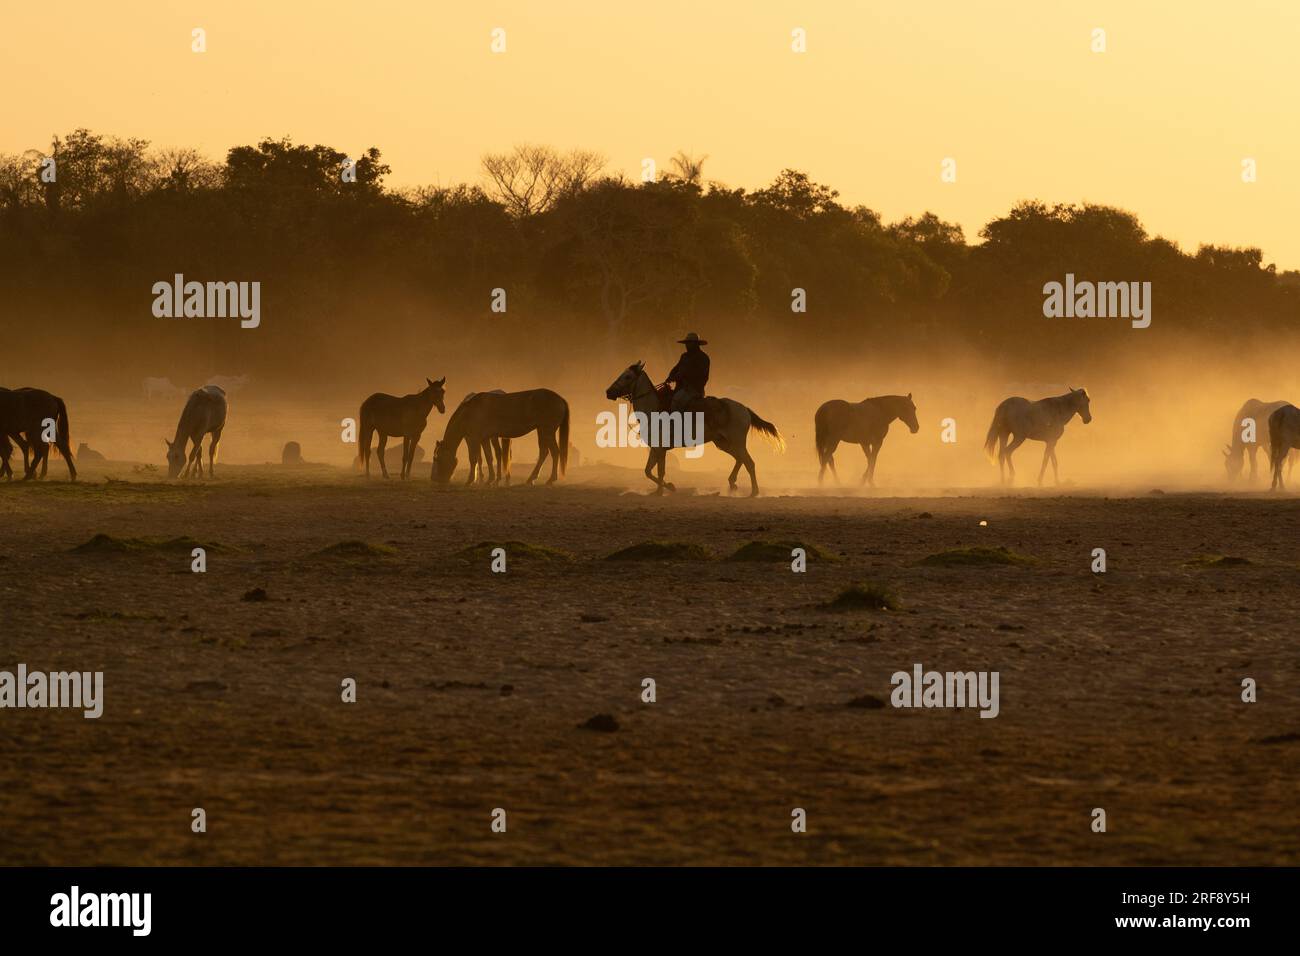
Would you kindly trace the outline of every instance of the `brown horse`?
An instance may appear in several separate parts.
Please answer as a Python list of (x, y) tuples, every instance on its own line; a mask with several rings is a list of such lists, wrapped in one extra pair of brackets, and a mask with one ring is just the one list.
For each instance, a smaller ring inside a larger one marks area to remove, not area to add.
[[(458, 464), (456, 453), (461, 442), (465, 441), (470, 461), (469, 484), (481, 468), (480, 458), (485, 446), (490, 447), (492, 438), (509, 439), (518, 438), (536, 429), (539, 449), (537, 462), (526, 484), (532, 485), (549, 454), (552, 464), (552, 473), (546, 484), (552, 484), (567, 468), (570, 415), (568, 403), (556, 393), (547, 388), (508, 393), (486, 392), (471, 396), (457, 408), (449, 420), (443, 439), (435, 445), (430, 479), (442, 483), (449, 481)], [(508, 469), (508, 449), (500, 463)]]
[(879, 451), (891, 423), (896, 419), (903, 421), (914, 435), (919, 429), (915, 406), (910, 392), (907, 396), (892, 395), (869, 398), (854, 404), (840, 400), (831, 400), (820, 406), (815, 415), (815, 442), (820, 464), (819, 485), (823, 480), (827, 466), (838, 483), (833, 454), (841, 441), (861, 445), (869, 463), (860, 483), (869, 483), (874, 487), (874, 474)]
[(371, 394), (362, 404), (360, 411), (360, 443), (359, 460), (364, 463), (366, 475), (370, 475), (370, 449), (372, 436), (378, 431), (378, 460), (384, 479), (389, 477), (384, 457), (386, 443), (389, 436), (403, 437), (403, 449), (401, 479), (407, 479), (414, 459), (414, 451), (425, 427), (432, 407), (436, 406), (440, 413), (445, 413), (444, 396), (445, 377), (435, 382), (426, 377), (427, 387), (420, 392), (400, 397), (382, 393)]
[[(33, 478), (39, 465), (44, 476), (48, 468), (49, 444), (55, 444), (68, 467), (71, 480), (75, 481), (77, 474), (70, 447), (70, 429), (66, 405), (61, 398), (41, 389), (25, 387), (13, 390), (0, 388), (0, 433), (13, 439), (24, 450), (25, 480)], [(43, 438), (49, 425), (53, 425), (54, 439), (48, 444)], [(30, 464), (26, 461), (29, 447), (33, 454)]]
[[(469, 483), (474, 483), (476, 471), (481, 478), (483, 468), (479, 463), (480, 456), (486, 468), (488, 485), (495, 485), (502, 482), (509, 486), (510, 480), (511, 450), (511, 439), (494, 435), (489, 437), (484, 437), (477, 454), (471, 453)], [(470, 392), (462, 400), (461, 405), (483, 392)], [(503, 395), (507, 393), (502, 389), (487, 390), (488, 394)]]

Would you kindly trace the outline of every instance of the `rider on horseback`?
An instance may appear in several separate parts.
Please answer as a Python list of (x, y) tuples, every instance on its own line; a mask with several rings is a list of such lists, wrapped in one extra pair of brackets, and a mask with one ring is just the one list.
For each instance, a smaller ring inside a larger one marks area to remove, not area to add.
[(673, 411), (686, 411), (695, 400), (703, 398), (709, 377), (710, 363), (709, 356), (703, 352), (701, 346), (706, 345), (708, 341), (700, 339), (697, 333), (691, 332), (678, 343), (686, 345), (686, 349), (676, 365), (669, 374), (665, 382), (675, 384), (671, 407)]

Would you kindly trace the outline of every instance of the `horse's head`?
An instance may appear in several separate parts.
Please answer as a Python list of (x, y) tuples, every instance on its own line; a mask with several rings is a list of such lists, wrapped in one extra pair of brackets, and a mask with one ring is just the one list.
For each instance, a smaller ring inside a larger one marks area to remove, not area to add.
[(167, 447), (168, 478), (176, 478), (183, 469), (185, 462), (185, 439), (175, 442), (170, 441), (164, 438), (164, 442)]
[(436, 382), (426, 377), (427, 386), (423, 393), (427, 396), (431, 397), (433, 403), (437, 408), (439, 412), (445, 414), (444, 394), (445, 376)]
[(1232, 446), (1226, 444), (1223, 453), (1225, 460), (1225, 466), (1229, 479), (1235, 480), (1242, 472), (1244, 465), (1244, 445)]
[(1091, 422), (1092, 418), (1090, 410), (1090, 397), (1087, 392), (1086, 388), (1075, 389), (1070, 386), (1070, 392), (1072, 400), (1072, 410), (1078, 413), (1083, 423), (1087, 424)]
[(455, 449), (447, 447), (441, 439), (435, 442), (432, 457), (432, 465), (431, 478), (436, 482), (444, 484), (449, 482), (457, 466), (457, 460), (455, 456)]
[(644, 361), (639, 361), (627, 367), (622, 373), (609, 387), (606, 391), (606, 395), (609, 400), (617, 400), (621, 398), (630, 398), (634, 390), (636, 384), (644, 369)]
[(908, 393), (904, 400), (900, 404), (899, 414), (898, 416), (901, 421), (908, 426), (912, 434), (916, 434), (919, 430), (919, 423), (917, 419), (916, 407), (912, 398), (912, 394)]

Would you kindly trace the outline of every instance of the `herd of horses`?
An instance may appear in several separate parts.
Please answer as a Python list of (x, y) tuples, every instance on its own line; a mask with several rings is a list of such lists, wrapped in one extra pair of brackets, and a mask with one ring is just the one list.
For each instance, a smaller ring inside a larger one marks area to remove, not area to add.
[[(549, 485), (568, 470), (570, 411), (566, 399), (548, 388), (511, 392), (496, 390), (469, 393), (451, 413), (442, 439), (435, 443), (430, 479), (447, 484), (459, 465), (459, 447), (465, 445), (469, 471), (467, 483), (509, 484), (511, 441), (536, 431), (539, 457), (526, 483), (534, 483), (548, 458), (551, 464)], [(998, 463), (1002, 482), (1014, 481), (1013, 453), (1027, 440), (1040, 441), (1045, 446), (1037, 482), (1041, 485), (1049, 463), (1059, 482), (1056, 446), (1075, 414), (1087, 425), (1092, 419), (1088, 390), (1070, 387), (1065, 394), (1036, 400), (1013, 396), (998, 404), (984, 442), (985, 453)], [(0, 477), (12, 480), (11, 459), (15, 444), (23, 451), (24, 480), (46, 475), (51, 447), (58, 448), (74, 481), (77, 474), (70, 447), (70, 425), (65, 400), (43, 389), (0, 387)], [(841, 443), (861, 446), (868, 464), (860, 483), (873, 485), (877, 459), (892, 422), (901, 420), (914, 435), (919, 431), (916, 406), (910, 394), (872, 397), (855, 403), (832, 399), (818, 407), (814, 421), (820, 485), (828, 468), (838, 483), (834, 454)], [(727, 484), (734, 494), (740, 468), (748, 470), (751, 497), (759, 492), (754, 461), (747, 448), (747, 435), (754, 430), (782, 449), (785, 443), (777, 427), (737, 400), (710, 397), (698, 400), (686, 410), (703, 421), (702, 433), (688, 443), (680, 438), (651, 443), (644, 473), (660, 495), (675, 488), (664, 476), (667, 451), (690, 443), (711, 444), (735, 459)], [(384, 455), (388, 438), (402, 439), (401, 479), (409, 479), (419, 443), (433, 408), (446, 415), (445, 376), (411, 395), (372, 394), (360, 406), (357, 464), (370, 474), (371, 442), (377, 437), (378, 462), (384, 478), (389, 477)], [(1289, 477), (1300, 443), (1300, 408), (1287, 402), (1248, 400), (1233, 417), (1232, 436), (1223, 453), (1229, 478), (1239, 477), (1249, 456), (1250, 478), (1255, 479), (1258, 447), (1268, 449), (1273, 489), (1282, 489), (1284, 463)], [(169, 478), (203, 476), (202, 440), (209, 439), (207, 475), (211, 478), (228, 408), (225, 388), (209, 383), (188, 395), (172, 440), (164, 439)], [(626, 400), (640, 417), (670, 413), (671, 396), (664, 386), (655, 386), (642, 361), (628, 366), (604, 392), (610, 401)]]

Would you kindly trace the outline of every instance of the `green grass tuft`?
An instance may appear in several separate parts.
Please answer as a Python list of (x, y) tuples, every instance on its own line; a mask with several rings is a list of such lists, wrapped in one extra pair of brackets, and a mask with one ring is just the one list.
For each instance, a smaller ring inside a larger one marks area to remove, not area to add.
[(792, 560), (791, 552), (795, 548), (803, 548), (809, 561), (835, 561), (839, 559), (814, 545), (796, 541), (777, 541), (755, 540), (743, 545), (726, 559), (730, 561), (763, 562), (787, 562)]
[(457, 552), (455, 557), (468, 561), (477, 562), (491, 561), (492, 551), (497, 548), (504, 548), (508, 561), (569, 561), (574, 559), (574, 555), (564, 550), (518, 541), (482, 542)]
[(898, 611), (901, 606), (895, 594), (883, 585), (872, 583), (860, 583), (843, 590), (831, 601), (823, 606), (830, 610), (837, 611), (870, 610), (875, 611)]
[(607, 556), (606, 560), (617, 561), (663, 561), (684, 560), (689, 561), (710, 559), (711, 555), (703, 546), (693, 543), (679, 542), (649, 541), (636, 544), (615, 552)]
[(396, 550), (390, 546), (373, 544), (359, 540), (346, 540), (317, 551), (314, 555), (323, 557), (359, 558), (390, 556), (396, 554)]
[(939, 567), (1027, 566), (1034, 563), (1034, 559), (1002, 547), (978, 547), (951, 549), (927, 556), (919, 563), (924, 566)]

